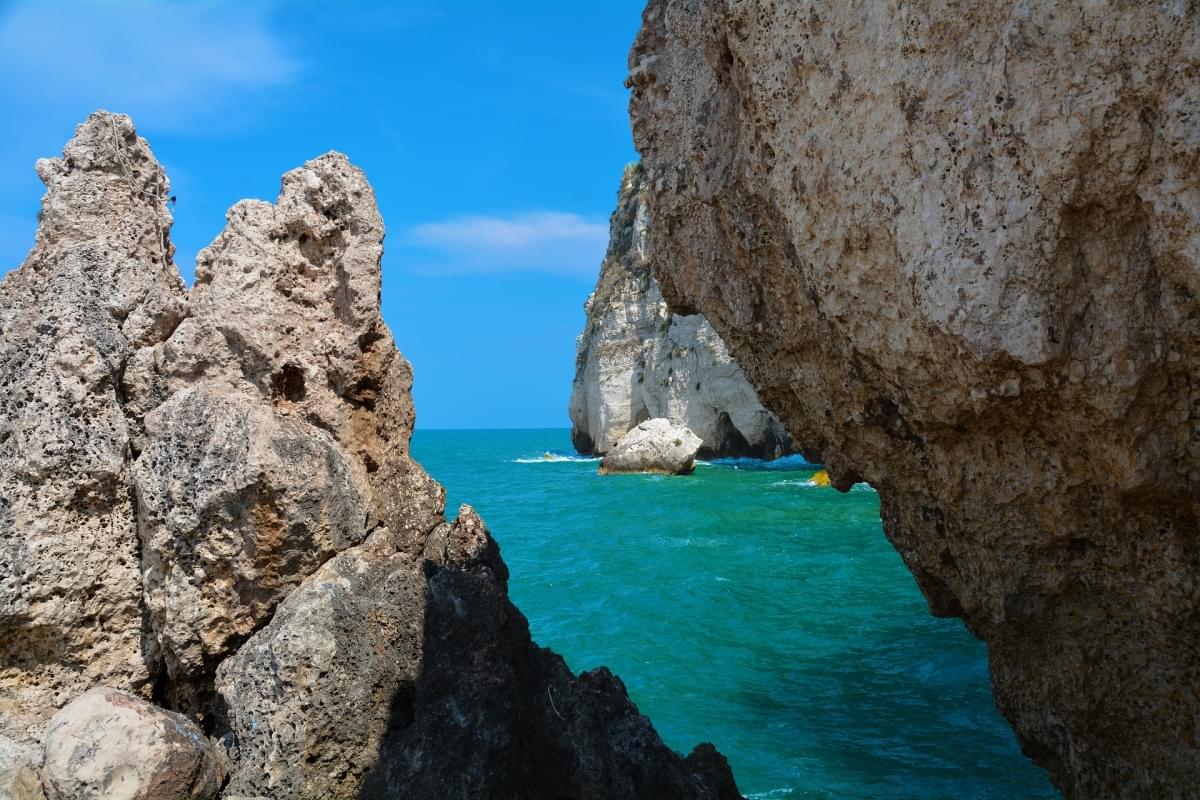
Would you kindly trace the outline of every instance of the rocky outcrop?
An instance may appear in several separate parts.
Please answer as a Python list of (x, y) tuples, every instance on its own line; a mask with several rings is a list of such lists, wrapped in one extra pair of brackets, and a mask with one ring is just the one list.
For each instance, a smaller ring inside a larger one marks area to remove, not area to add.
[(165, 711), (128, 693), (102, 688), (88, 691), (58, 712), (52, 719), (46, 732), (44, 773), (50, 800), (107, 800), (118, 797), (130, 800), (208, 800), (216, 796), (224, 778), (221, 757), (197, 726), (180, 714)]
[(569, 408), (574, 446), (579, 452), (604, 455), (631, 429), (650, 418), (664, 417), (695, 432), (702, 440), (700, 457), (741, 456), (772, 458), (791, 452), (791, 440), (778, 420), (760, 404), (755, 391), (703, 315), (679, 315), (669, 311), (651, 270), (651, 233), (644, 201), (647, 189), (640, 163), (625, 168), (617, 204), (610, 223), (610, 242), (595, 289), (585, 304), (586, 324), (577, 341), (576, 371)]
[(378, 311), (383, 224), (365, 176), (338, 153), (326, 154), (285, 175), (277, 202), (239, 202), (218, 239), (198, 257), (195, 287), (186, 292), (170, 259), (167, 179), (127, 117), (98, 112), (80, 127), (62, 158), (38, 164), (48, 188), (37, 245), (26, 264), (0, 282), (0, 653), (0, 733), (44, 749), (50, 784), (61, 796), (92, 796), (94, 786), (121, 784), (156, 797), (175, 796), (146, 776), (168, 761), (191, 797), (211, 797), (209, 756), (177, 769), (173, 732), (219, 743), (225, 795), (273, 798), (645, 796), (719, 798), (738, 796), (726, 763), (708, 746), (685, 759), (667, 749), (612, 676), (573, 676), (559, 658), (533, 644), (521, 613), (508, 601), (505, 566), (483, 522), (466, 508), (452, 524), (443, 517), (444, 493), (409, 456), (412, 369), (397, 351)]
[(147, 146), (122, 117), (105, 116), (80, 129), (59, 158), (39, 160), (36, 171), (47, 186), (37, 240), (23, 267), (0, 282), (0, 733), (27, 742), (36, 739), (49, 716), (73, 696), (98, 683), (148, 693), (150, 671), (143, 657), (140, 562), (130, 478), (132, 427), (124, 408), (123, 372), (133, 353), (162, 341), (184, 315), (184, 286), (170, 259), (167, 182)]
[(602, 459), (599, 470), (601, 474), (630, 473), (641, 472), (674, 475), (691, 474), (695, 468), (695, 459), (702, 440), (687, 428), (675, 425), (668, 419), (656, 418), (641, 423), (623, 436), (612, 449)]
[(475, 512), (465, 505), (452, 525), (441, 526), (427, 540), (424, 572), (412, 570), (412, 560), (386, 546), (386, 536), (377, 536), (333, 559), (287, 599), (270, 624), (220, 667), (217, 684), (240, 766), (231, 779), (229, 792), (285, 798), (502, 797), (737, 797), (735, 786), (721, 775), (720, 756), (703, 747), (684, 761), (657, 758), (663, 745), (646, 720), (631, 706), (620, 683), (603, 669), (574, 679), (559, 656), (530, 645), (527, 623), (506, 599), (507, 572), (495, 544)]
[(651, 0), (631, 59), (632, 117), (646, 167), (658, 279), (676, 310), (705, 313), (769, 406), (799, 439), (820, 449), (837, 487), (867, 479), (880, 493), (884, 526), (937, 614), (960, 616), (988, 645), (995, 699), (1029, 753), (1069, 798), (1186, 797), (1200, 784), (1200, 621), (1200, 300), (1200, 18), (1189, 4), (950, 4), (738, 3), (721, 0)]
[(270, 407), (214, 395), (203, 385), (180, 390), (145, 418), (147, 446), (134, 464), (133, 474), (142, 538), (143, 589), (155, 648), (151, 655), (166, 667), (173, 705), (203, 707), (208, 697), (184, 697), (210, 683), (216, 665), (269, 620), (276, 606), (306, 577), (339, 552), (359, 543), (366, 535), (370, 501), (366, 488), (353, 479), (351, 468), (328, 432), (295, 418), (276, 414)]

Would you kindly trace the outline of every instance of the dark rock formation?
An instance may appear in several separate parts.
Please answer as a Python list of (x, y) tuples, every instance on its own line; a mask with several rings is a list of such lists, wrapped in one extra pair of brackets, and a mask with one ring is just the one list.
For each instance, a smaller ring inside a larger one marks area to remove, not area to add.
[(631, 58), (632, 116), (649, 186), (656, 269), (664, 294), (679, 312), (704, 311), (769, 406), (800, 440), (820, 448), (837, 487), (865, 479), (880, 491), (885, 528), (937, 614), (959, 616), (988, 643), (995, 698), (1025, 748), (1069, 798), (1194, 797), (1200, 771), (1200, 382), (1200, 14), (1194, 4), (863, 4), (651, 0)]
[[(378, 310), (383, 228), (369, 184), (344, 156), (331, 152), (285, 175), (278, 202), (245, 201), (231, 209), (225, 231), (198, 258), (196, 287), (186, 292), (171, 260), (167, 180), (128, 118), (98, 111), (80, 128), (61, 159), (38, 163), (48, 188), (37, 245), (26, 264), (0, 282), (0, 696), (0, 735), (39, 744), (49, 718), (76, 695), (101, 685), (131, 692), (186, 715), (222, 745), (230, 763), (226, 796), (260, 795), (274, 800), (359, 797), (737, 797), (727, 764), (707, 745), (685, 759), (667, 749), (615, 679), (603, 671), (574, 677), (558, 657), (533, 645), (524, 620), (507, 598), (506, 569), (486, 528), (468, 507), (452, 524), (443, 518), (444, 492), (410, 457), (412, 369), (395, 348)], [(90, 786), (118, 780), (138, 753), (136, 736), (87, 776)], [(218, 787), (202, 769), (187, 791), (198, 800), (210, 799)], [(70, 778), (72, 758), (54, 751), (52, 788)], [(133, 695), (104, 689), (110, 695), (173, 719)], [(104, 720), (88, 721), (88, 737), (108, 742)]]

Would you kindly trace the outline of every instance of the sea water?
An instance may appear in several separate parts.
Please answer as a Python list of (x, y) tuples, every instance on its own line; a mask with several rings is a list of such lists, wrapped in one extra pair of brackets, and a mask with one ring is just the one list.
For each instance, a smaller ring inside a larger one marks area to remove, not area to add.
[(933, 618), (911, 576), (882, 532), (877, 494), (863, 485), (844, 495), (810, 480), (815, 468), (797, 457), (774, 462), (722, 461), (699, 465), (692, 476), (597, 475), (597, 461), (576, 457), (566, 430), (417, 431), (413, 453), (447, 490), (449, 514), (467, 501), (485, 518), (511, 571), (510, 595), (528, 618), (535, 641), (561, 653), (575, 672), (605, 664), (621, 677), (641, 712), (649, 716), (667, 744), (685, 753), (699, 741), (711, 741), (728, 757), (742, 791), (751, 797), (786, 798), (995, 800), (1057, 797), (1043, 771), (1024, 758), (990, 696), (985, 647), (956, 620)]

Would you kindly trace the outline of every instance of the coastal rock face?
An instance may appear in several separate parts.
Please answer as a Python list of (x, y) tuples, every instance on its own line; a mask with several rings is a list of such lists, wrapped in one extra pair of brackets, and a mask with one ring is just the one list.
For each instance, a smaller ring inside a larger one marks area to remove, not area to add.
[(276, 605), (324, 562), (364, 539), (370, 506), (369, 495), (353, 479), (351, 469), (328, 432), (235, 397), (214, 397), (205, 386), (195, 386), (178, 392), (146, 417), (147, 447), (135, 462), (133, 472), (143, 545), (142, 556), (145, 599), (156, 648), (152, 653), (166, 667), (174, 707), (202, 708), (206, 698), (188, 696), (210, 683), (217, 664), (269, 619)]
[(428, 538), (422, 570), (414, 570), (412, 558), (387, 546), (386, 534), (336, 556), (285, 601), (272, 621), (219, 669), (217, 684), (239, 766), (231, 778), (227, 792), (276, 798), (513, 797), (628, 797), (713, 798), (738, 796), (719, 755), (703, 747), (685, 761), (660, 759), (663, 744), (645, 718), (637, 714), (616, 678), (573, 677), (560, 658), (531, 644), (526, 621), (507, 599), (507, 571), (485, 526), (471, 508), (464, 505), (454, 523), (442, 525)]
[(668, 419), (656, 418), (641, 423), (622, 437), (614, 448), (603, 457), (600, 467), (601, 474), (643, 472), (676, 475), (689, 474), (694, 471), (696, 455), (701, 445), (701, 439), (687, 428), (675, 425)]
[(488, 530), (469, 507), (447, 523), (442, 489), (410, 458), (412, 368), (396, 350), (378, 309), (383, 228), (367, 179), (343, 156), (331, 152), (285, 175), (278, 202), (245, 201), (230, 211), (226, 230), (198, 257), (196, 286), (186, 292), (170, 258), (167, 180), (127, 117), (97, 111), (79, 130), (61, 159), (38, 164), (49, 187), (37, 244), (26, 264), (0, 282), (0, 663), (0, 732), (43, 759), (48, 795), (55, 798), (260, 796), (275, 799), (377, 797), (737, 797), (727, 763), (708, 745), (685, 759), (666, 748), (614, 678), (577, 677), (531, 641), (524, 619), (507, 598), (506, 570)]
[(758, 402), (758, 397), (720, 338), (701, 314), (683, 315), (670, 312), (651, 270), (651, 233), (645, 199), (647, 189), (641, 164), (627, 166), (610, 226), (610, 243), (595, 290), (585, 303), (586, 324), (577, 341), (576, 371), (569, 410), (573, 426), (572, 439), (579, 452), (605, 454), (632, 428), (650, 418), (665, 417), (702, 437), (701, 457), (746, 456), (773, 458), (791, 451), (791, 441), (780, 422)]
[(321, 567), (284, 601), (269, 624), (222, 664), (217, 674), (216, 689), (237, 765), (226, 791), (237, 794), (292, 798), (355, 798), (363, 775), (375, 763), (394, 705), (409, 700), (421, 669), (425, 610), (425, 580), (410, 558), (396, 551), (383, 530), (368, 543), (341, 553)]
[(1024, 747), (1069, 798), (1186, 797), (1200, 784), (1200, 620), (1200, 237), (1200, 18), (1189, 4), (869, 4), (651, 0), (630, 62), (635, 136), (646, 165), (657, 274), (667, 299), (681, 312), (705, 312), (759, 392), (795, 436), (821, 450), (837, 487), (865, 479), (880, 491), (884, 526), (937, 614), (959, 616), (988, 644), (995, 697)]
[(453, 525), (440, 526), (428, 540), (425, 551), (426, 597), (423, 656), (425, 661), (409, 700), (393, 703), (387, 736), (381, 741), (379, 761), (362, 783), (362, 800), (388, 800), (400, 796), (439, 798), (644, 798), (733, 800), (740, 797), (724, 758), (706, 743), (696, 747), (686, 759), (662, 757), (664, 746), (648, 720), (636, 712), (621, 681), (603, 667), (574, 677), (559, 655), (531, 643), (527, 621), (507, 598), (507, 570), (485, 526), (470, 508), (464, 506)]
[(366, 177), (341, 154), (328, 153), (284, 175), (278, 201), (243, 200), (228, 211), (226, 229), (197, 256), (195, 285), (189, 295), (190, 313), (167, 342), (149, 351), (134, 367), (133, 396), (139, 410), (145, 414), (167, 396), (189, 386), (204, 385), (216, 396), (237, 396), (327, 431), (343, 452), (355, 482), (371, 500), (370, 525), (386, 524), (411, 552), (418, 552), (424, 536), (442, 516), (445, 492), (410, 459), (408, 445), (415, 416), (411, 396), (412, 368), (396, 349), (379, 307), (384, 227)]
[(170, 259), (168, 185), (160, 167), (127, 118), (109, 115), (81, 128), (60, 158), (39, 160), (36, 170), (47, 187), (37, 240), (23, 267), (0, 282), (0, 733), (23, 742), (35, 742), (49, 717), (73, 696), (97, 683), (147, 693), (150, 671), (143, 657), (140, 564), (129, 468), (132, 432), (137, 426), (123, 409), (123, 372), (132, 355), (162, 341), (184, 315), (184, 286)]
[(127, 693), (103, 688), (88, 691), (61, 710), (52, 719), (46, 734), (44, 771), (50, 800), (108, 800), (119, 797), (128, 800), (210, 800), (216, 796), (224, 777), (219, 754), (199, 728), (181, 715), (166, 711)]

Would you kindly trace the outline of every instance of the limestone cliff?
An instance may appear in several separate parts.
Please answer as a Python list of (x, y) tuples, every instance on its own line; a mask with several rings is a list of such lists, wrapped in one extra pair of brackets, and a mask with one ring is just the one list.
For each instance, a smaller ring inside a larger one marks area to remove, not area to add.
[[(396, 349), (378, 308), (383, 225), (364, 174), (335, 152), (285, 174), (277, 202), (244, 201), (229, 211), (226, 229), (198, 258), (195, 287), (187, 291), (173, 265), (166, 177), (128, 118), (99, 111), (80, 127), (61, 158), (38, 162), (47, 191), (36, 245), (24, 265), (0, 282), (0, 685), (0, 736), (37, 748), (53, 715), (55, 731), (80, 729), (110, 748), (45, 745), (47, 792), (51, 797), (86, 796), (66, 785), (77, 778), (97, 787), (120, 778), (126, 796), (173, 800), (159, 782), (192, 762), (227, 777), (224, 794), (296, 798), (651, 796), (725, 798), (738, 794), (725, 761), (708, 745), (684, 759), (668, 750), (606, 669), (573, 676), (561, 658), (531, 642), (525, 619), (507, 598), (507, 570), (483, 522), (465, 505), (453, 523), (443, 517), (444, 492), (409, 456), (412, 369)], [(104, 731), (108, 724), (163, 728), (142, 698), (187, 715), (221, 746), (220, 770), (202, 749), (179, 761), (179, 742), (140, 752), (138, 731)], [(100, 685), (113, 690), (98, 713), (82, 715), (67, 702)], [(191, 775), (174, 783), (207, 800), (217, 783)]]
[(960, 616), (988, 645), (995, 698), (1028, 752), (1069, 798), (1193, 797), (1200, 782), (1200, 166), (1200, 14), (1195, 3), (883, 3), (651, 0), (631, 59), (632, 117), (646, 169), (657, 278), (676, 311), (706, 314), (769, 406), (797, 438), (820, 448), (839, 488), (866, 479), (880, 491), (885, 529), (937, 614)]
[(610, 243), (595, 290), (585, 303), (586, 324), (577, 341), (576, 371), (569, 408), (574, 446), (583, 453), (606, 454), (624, 434), (646, 419), (664, 417), (695, 432), (703, 441), (699, 457), (730, 456), (774, 457), (791, 451), (791, 440), (776, 418), (762, 407), (756, 394), (714, 330), (701, 315), (680, 315), (669, 311), (651, 269), (650, 232), (644, 199), (647, 192), (640, 163), (626, 168), (610, 225)]

